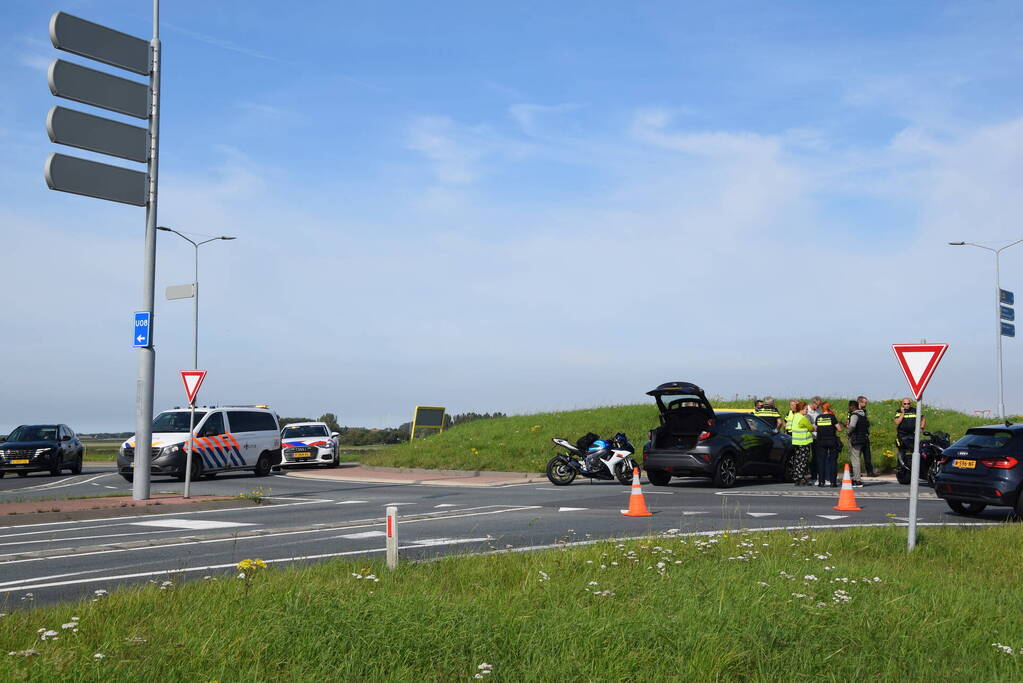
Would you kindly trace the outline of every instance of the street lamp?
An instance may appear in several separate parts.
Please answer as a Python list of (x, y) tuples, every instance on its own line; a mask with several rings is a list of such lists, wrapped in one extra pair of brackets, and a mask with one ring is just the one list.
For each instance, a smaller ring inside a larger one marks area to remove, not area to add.
[(198, 369), (197, 351), (198, 337), (198, 299), (199, 295), (198, 280), (198, 265), (199, 247), (204, 244), (215, 241), (222, 240), (233, 240), (237, 238), (230, 236), (219, 236), (198, 242), (175, 230), (167, 227), (157, 226), (157, 230), (169, 232), (176, 234), (184, 239), (193, 245), (195, 250), (194, 282), (193, 303), (194, 318), (193, 333), (193, 369)]
[(997, 364), (999, 418), (1005, 420), (1003, 376), (1001, 320), (1000, 275), (999, 256), (1001, 252), (1023, 241), (1021, 238), (997, 249), (975, 243), (961, 241), (947, 243), (952, 246), (973, 246), (993, 252), (995, 256), (995, 280), (996, 284), (995, 293)]

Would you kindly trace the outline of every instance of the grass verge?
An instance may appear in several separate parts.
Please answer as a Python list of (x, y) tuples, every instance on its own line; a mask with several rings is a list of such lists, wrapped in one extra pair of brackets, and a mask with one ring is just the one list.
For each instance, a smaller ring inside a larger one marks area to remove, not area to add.
[(176, 581), (97, 597), (95, 602), (38, 609), (18, 609), (0, 619), (0, 647), (5, 653), (0, 674), (5, 680), (55, 681), (220, 680), (500, 681), (767, 680), (1019, 680), (1023, 675), (1023, 598), (1016, 581), (1023, 540), (1014, 524), (987, 528), (924, 528), (915, 554), (905, 555), (905, 529), (881, 528), (809, 532), (737, 532), (714, 538), (662, 536), (644, 541), (612, 542), (533, 553), (455, 558), (404, 566), (390, 574), (376, 562), (329, 562), (300, 569), (249, 568), (245, 579), (230, 577), (180, 584)]
[[(408, 443), (381, 447), (379, 451), (359, 455), (360, 462), (369, 465), (402, 467), (527, 472), (542, 472), (553, 453), (551, 437), (563, 437), (573, 441), (589, 431), (608, 437), (619, 431), (625, 432), (636, 446), (638, 458), (649, 431), (658, 424), (657, 409), (652, 403), (644, 405), (628, 405), (480, 420), (463, 424), (442, 433)], [(898, 409), (898, 400), (872, 402), (869, 408), (872, 430), (871, 442), (875, 469), (881, 472), (892, 471), (896, 461), (894, 416)], [(950, 432), (953, 439), (960, 437), (969, 427), (990, 423), (990, 419), (985, 420), (947, 409), (934, 409), (924, 406), (928, 429)], [(749, 407), (748, 402), (713, 399), (716, 408)], [(829, 399), (836, 408), (836, 413), (844, 420), (848, 411), (842, 410), (840, 399)], [(848, 461), (849, 450), (847, 444), (839, 458), (839, 468)], [(777, 399), (783, 415), (788, 413), (788, 399)]]

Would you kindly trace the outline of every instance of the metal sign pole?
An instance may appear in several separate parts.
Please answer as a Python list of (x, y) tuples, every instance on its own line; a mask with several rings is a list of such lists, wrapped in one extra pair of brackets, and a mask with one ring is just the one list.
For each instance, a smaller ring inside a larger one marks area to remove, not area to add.
[[(146, 209), (145, 249), (142, 306), (143, 310), (152, 312), (154, 308), (156, 241), (160, 76), (159, 0), (153, 0), (153, 37), (150, 44), (152, 59), (151, 84), (151, 106), (149, 122), (150, 149), (148, 167), (148, 198)], [(152, 345), (152, 325), (151, 321), (149, 344), (139, 349), (139, 360), (137, 384), (135, 470), (133, 480), (133, 500), (147, 500), (150, 496), (150, 470), (152, 435), (151, 429), (152, 421), (155, 375), (155, 350)]]
[(1001, 295), (1000, 280), (999, 251), (995, 251), (996, 309), (996, 341), (998, 389), (998, 400), (999, 418), (1004, 423), (1005, 417), (1003, 379), (1003, 373), (1001, 315)]
[(917, 509), (919, 486), (921, 425), (923, 418), (923, 404), (922, 395), (917, 400), (917, 406), (914, 439), (914, 445), (912, 457), (908, 525), (908, 551), (912, 551), (915, 547), (917, 538)]
[(190, 497), (190, 489), (193, 453), (195, 405), (194, 401), (190, 403), (190, 424), (189, 428), (186, 452), (186, 469), (185, 473), (183, 497), (187, 499)]

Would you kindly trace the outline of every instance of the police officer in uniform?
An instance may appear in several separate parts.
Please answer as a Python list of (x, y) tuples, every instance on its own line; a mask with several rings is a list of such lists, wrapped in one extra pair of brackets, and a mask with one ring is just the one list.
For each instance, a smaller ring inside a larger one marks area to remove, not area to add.
[(776, 427), (781, 427), (782, 419), (775, 405), (773, 397), (768, 396), (763, 399), (761, 404), (754, 409), (753, 415), (764, 418)]
[[(897, 430), (896, 443), (899, 455), (899, 467), (910, 471), (912, 463), (912, 454), (914, 445), (917, 411), (908, 397), (902, 399), (900, 408), (894, 416), (894, 422)], [(926, 418), (922, 418), (921, 423), (921, 431), (926, 428)]]
[(826, 402), (821, 405), (819, 414), (814, 421), (816, 436), (815, 441), (818, 464), (817, 472), (818, 486), (822, 487), (829, 483), (831, 487), (837, 487), (837, 458), (840, 444), (838, 434), (843, 428), (831, 407), (830, 403)]

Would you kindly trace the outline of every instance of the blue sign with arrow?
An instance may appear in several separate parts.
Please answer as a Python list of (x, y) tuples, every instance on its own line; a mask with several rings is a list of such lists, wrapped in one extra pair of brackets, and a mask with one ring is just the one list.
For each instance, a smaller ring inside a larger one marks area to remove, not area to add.
[(133, 342), (133, 347), (146, 347), (150, 346), (151, 330), (151, 311), (138, 311), (134, 313)]

